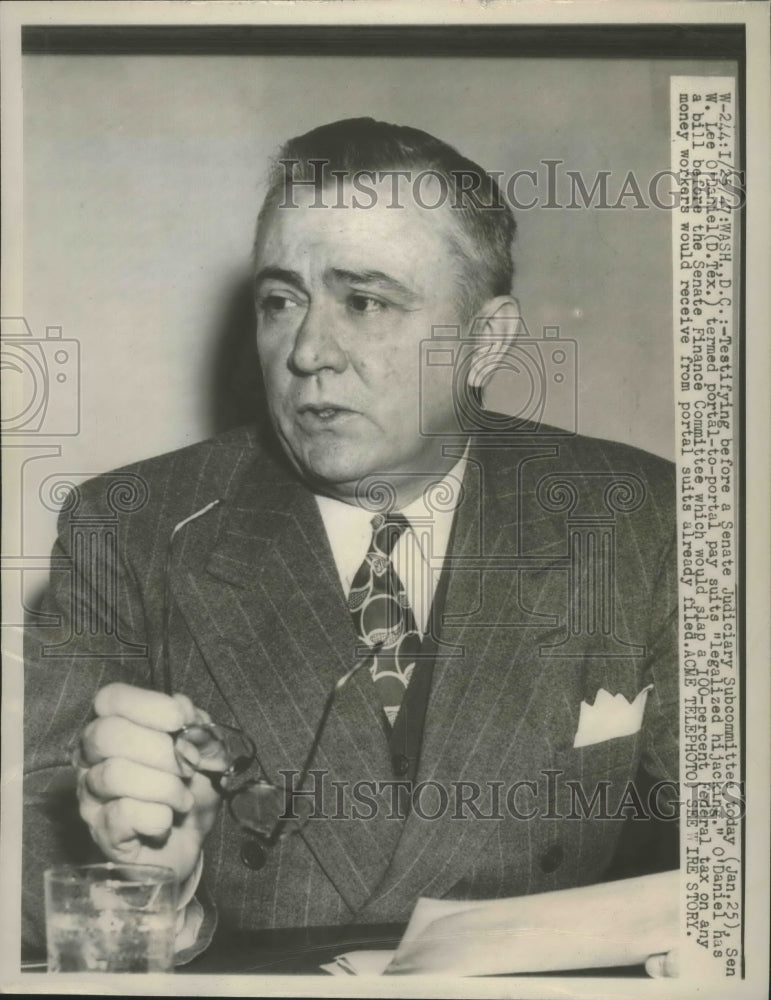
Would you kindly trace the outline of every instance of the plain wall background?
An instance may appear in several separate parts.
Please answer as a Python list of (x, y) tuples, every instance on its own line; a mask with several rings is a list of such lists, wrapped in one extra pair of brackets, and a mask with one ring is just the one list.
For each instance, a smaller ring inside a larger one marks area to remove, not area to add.
[[(645, 192), (652, 175), (669, 168), (669, 76), (675, 74), (726, 72), (726, 65), (670, 60), (208, 56), (26, 56), (24, 62), (24, 311), (36, 337), (53, 324), (80, 342), (81, 431), (60, 441), (62, 456), (33, 462), (38, 479), (56, 472), (95, 473), (204, 438), (236, 419), (226, 388), (233, 367), (231, 346), (249, 320), (242, 287), (268, 160), (285, 138), (336, 118), (367, 115), (427, 129), (492, 171), (538, 170), (545, 196), (545, 159), (558, 159), (591, 182), (599, 170), (610, 170), (611, 202), (631, 169)], [(672, 303), (670, 212), (627, 208), (618, 210), (535, 209), (517, 212), (516, 287), (531, 334), (551, 325), (579, 343), (579, 431), (631, 443), (670, 458), (673, 453)], [(25, 510), (25, 553), (47, 553), (54, 535), (54, 513), (39, 506)], [(490, 403), (506, 409), (506, 385), (491, 388)], [(519, 183), (523, 199), (533, 192), (528, 183)]]

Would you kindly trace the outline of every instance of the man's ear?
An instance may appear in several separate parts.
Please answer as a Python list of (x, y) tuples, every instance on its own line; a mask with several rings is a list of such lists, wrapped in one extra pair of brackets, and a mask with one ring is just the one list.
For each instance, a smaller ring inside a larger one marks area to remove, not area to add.
[(468, 384), (481, 390), (498, 367), (514, 339), (522, 333), (524, 327), (517, 299), (511, 296), (498, 296), (486, 302), (475, 318), (468, 335), (468, 344), (472, 348), (473, 358), (469, 367)]

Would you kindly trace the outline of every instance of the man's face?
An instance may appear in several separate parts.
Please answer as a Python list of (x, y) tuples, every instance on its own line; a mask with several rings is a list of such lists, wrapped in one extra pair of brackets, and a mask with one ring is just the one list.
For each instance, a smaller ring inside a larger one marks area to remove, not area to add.
[[(311, 208), (314, 192), (293, 192), (297, 208), (274, 209), (258, 236), (256, 267), (257, 345), (273, 422), (288, 457), (304, 477), (331, 494), (350, 499), (362, 477), (376, 474), (395, 483), (403, 502), (418, 476), (444, 471), (451, 462), (441, 458), (437, 436), (456, 431), (452, 395), (446, 379), (421, 378), (420, 342), (431, 336), (432, 325), (462, 325), (458, 298), (458, 262), (451, 251), (449, 209), (425, 210), (407, 200), (403, 208), (388, 208), (390, 194), (385, 190), (372, 208), (351, 208), (350, 193), (343, 208)], [(430, 428), (432, 435), (421, 434), (421, 395), (424, 429)], [(335, 204), (335, 193), (328, 192), (326, 204)]]

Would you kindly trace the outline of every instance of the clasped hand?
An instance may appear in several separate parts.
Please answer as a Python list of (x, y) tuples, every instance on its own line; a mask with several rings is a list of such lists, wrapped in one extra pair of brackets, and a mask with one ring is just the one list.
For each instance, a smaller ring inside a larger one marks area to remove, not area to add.
[(175, 751), (173, 735), (186, 725), (211, 721), (207, 713), (195, 707), (185, 694), (168, 695), (117, 682), (100, 689), (94, 701), (95, 719), (84, 728), (76, 757), (79, 809), (97, 846), (112, 861), (162, 865), (173, 869), (181, 881), (187, 878), (194, 869), (204, 841), (215, 820), (221, 799), (209, 778), (193, 769), (198, 755), (195, 747), (186, 743), (183, 760)]

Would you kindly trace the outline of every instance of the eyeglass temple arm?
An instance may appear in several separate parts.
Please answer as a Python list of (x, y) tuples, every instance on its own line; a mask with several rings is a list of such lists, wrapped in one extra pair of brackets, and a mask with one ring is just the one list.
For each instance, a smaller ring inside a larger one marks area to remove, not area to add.
[[(310, 748), (300, 774), (296, 789), (301, 789), (308, 774), (325, 728), (328, 717), (338, 694), (361, 668), (370, 663), (380, 650), (383, 644), (379, 642), (368, 654), (362, 658), (346, 673), (340, 677), (329, 693)], [(268, 843), (272, 845), (277, 841), (287, 820), (287, 816), (282, 816), (277, 821), (268, 839)]]
[(298, 783), (297, 788), (301, 788), (304, 783), (311, 766), (325, 728), (328, 717), (338, 694), (346, 685), (351, 678), (364, 666), (370, 663), (382, 647), (382, 642), (372, 648), (370, 652), (359, 660), (350, 670), (339, 678), (329, 693), (310, 748), (302, 769)]
[(165, 569), (163, 604), (162, 660), (162, 692), (169, 696), (173, 695), (169, 648), (170, 618), (170, 576), (173, 548), (174, 533), (172, 533), (168, 544)]

